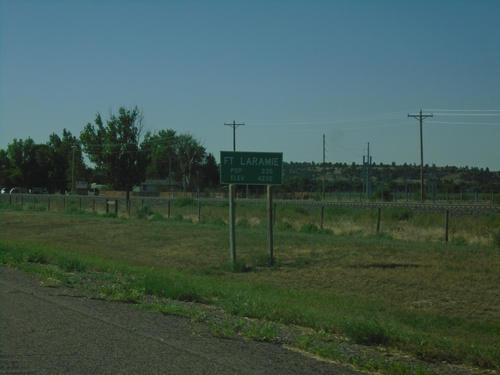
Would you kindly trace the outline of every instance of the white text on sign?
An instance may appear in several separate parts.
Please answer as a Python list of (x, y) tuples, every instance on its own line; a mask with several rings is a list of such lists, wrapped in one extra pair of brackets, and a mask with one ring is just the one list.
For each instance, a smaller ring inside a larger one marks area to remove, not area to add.
[[(273, 166), (277, 167), (280, 166), (280, 158), (273, 158), (251, 157), (240, 157), (239, 164), (236, 165), (247, 166)], [(235, 157), (230, 156), (224, 158), (224, 164), (229, 165), (233, 165)]]

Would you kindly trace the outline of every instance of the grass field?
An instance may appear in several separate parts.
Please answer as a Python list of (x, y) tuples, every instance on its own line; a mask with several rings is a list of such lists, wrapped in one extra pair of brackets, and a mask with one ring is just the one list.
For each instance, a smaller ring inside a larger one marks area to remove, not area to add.
[[(253, 337), (273, 341), (276, 325), (300, 326), (311, 330), (311, 334), (291, 340), (294, 347), (327, 357), (348, 362), (373, 371), (394, 374), (439, 373), (428, 370), (402, 369), (397, 366), (352, 356), (344, 357), (336, 350), (339, 337), (353, 343), (400, 353), (431, 363), (451, 363), (496, 371), (500, 370), (500, 219), (498, 215), (481, 218), (463, 218), (453, 231), (452, 242), (443, 242), (441, 217), (407, 215), (403, 212), (386, 213), (383, 230), (377, 235), (373, 230), (373, 214), (343, 211), (329, 212), (322, 231), (309, 215), (318, 216), (301, 207), (282, 207), (277, 213), (274, 250), (276, 265), (268, 268), (264, 207), (238, 207), (237, 248), (237, 266), (235, 272), (230, 263), (228, 228), (217, 212), (225, 207), (204, 211), (204, 220), (198, 221), (180, 213), (168, 220), (151, 212), (141, 218), (117, 218), (86, 214), (68, 214), (6, 209), (0, 209), (0, 262), (44, 273), (45, 278), (69, 285), (92, 285), (94, 292), (103, 297), (137, 303), (146, 295), (215, 306), (234, 316), (260, 319), (263, 323)], [(218, 325), (217, 332), (238, 331), (240, 323)], [(157, 307), (168, 314), (168, 308)]]

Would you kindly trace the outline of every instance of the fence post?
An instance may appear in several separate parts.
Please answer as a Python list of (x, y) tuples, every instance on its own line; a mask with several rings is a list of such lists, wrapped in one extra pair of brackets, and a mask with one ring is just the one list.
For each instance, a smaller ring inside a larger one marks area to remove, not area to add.
[(445, 242), (448, 243), (449, 239), (449, 209), (446, 209), (445, 220)]
[(198, 201), (198, 222), (202, 221), (201, 220), (201, 201)]
[(92, 211), (94, 214), (95, 212), (95, 198), (93, 198)]
[(47, 202), (47, 206), (49, 212), (50, 210), (50, 197), (48, 197)]
[(322, 205), (321, 208), (321, 216), (320, 227), (321, 231), (323, 229), (324, 215), (324, 205)]
[(115, 199), (115, 214), (118, 215), (118, 199)]
[(379, 207), (378, 210), (377, 224), (376, 233), (379, 234), (380, 230), (381, 214), (381, 207)]
[(79, 201), (79, 211), (82, 211), (82, 199), (80, 196)]
[(167, 218), (170, 219), (171, 215), (171, 202), (169, 199), (167, 202)]

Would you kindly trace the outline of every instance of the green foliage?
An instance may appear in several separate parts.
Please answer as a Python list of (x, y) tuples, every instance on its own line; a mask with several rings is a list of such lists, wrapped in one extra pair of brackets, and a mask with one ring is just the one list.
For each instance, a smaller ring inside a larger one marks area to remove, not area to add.
[(497, 232), (493, 234), (493, 244), (498, 247), (500, 247), (500, 231), (497, 231)]
[(242, 229), (249, 229), (251, 226), (249, 222), (246, 218), (243, 218), (236, 221), (236, 227)]
[(320, 232), (319, 231), (319, 229), (317, 225), (313, 223), (306, 223), (301, 226), (299, 231), (302, 233), (308, 233), (312, 234)]
[(355, 342), (355, 343), (363, 345), (387, 345), (390, 341), (390, 335), (384, 327), (379, 323), (375, 321), (367, 320), (358, 320), (356, 321), (351, 321), (344, 324), (343, 329), (347, 336)]
[(225, 221), (222, 218), (218, 217), (213, 219), (208, 222), (213, 225), (221, 226), (225, 226), (227, 225)]
[(187, 197), (181, 197), (177, 199), (174, 201), (174, 205), (178, 207), (183, 207), (190, 206), (194, 204), (194, 201), (192, 197)]
[(456, 236), (452, 238), (451, 243), (454, 245), (461, 246), (465, 246), (467, 245), (467, 241), (464, 237), (460, 236)]
[(120, 107), (117, 115), (112, 114), (105, 125), (99, 113), (95, 117), (95, 125), (88, 123), (80, 135), (80, 140), (87, 155), (99, 170), (106, 171), (109, 183), (117, 190), (131, 190), (133, 186), (143, 182), (145, 175), (146, 156), (139, 146), (139, 140), (143, 125), (142, 126), (143, 115), (137, 107), (130, 109)]
[(406, 221), (413, 217), (413, 212), (408, 209), (395, 209), (390, 211), (390, 215), (392, 219), (400, 221)]
[(290, 232), (294, 230), (293, 226), (287, 221), (284, 220), (277, 223), (276, 222), (275, 228), (276, 230), (284, 232)]
[(143, 206), (142, 206), (136, 210), (136, 217), (139, 219), (146, 219), (150, 216), (154, 214), (154, 212), (149, 206), (145, 205)]
[[(373, 230), (373, 212), (349, 215), (339, 209), (336, 213), (337, 225), (356, 216), (356, 220), (370, 219), (363, 235), (352, 237), (337, 235), (334, 242), (329, 237), (309, 234), (322, 233), (308, 215), (301, 219), (308, 221), (303, 231), (292, 231), (288, 220), (300, 224), (300, 217), (294, 216), (276, 224), (275, 229), (282, 223), (287, 230), (276, 233), (277, 252), (281, 260), (277, 268), (267, 267), (268, 259), (259, 242), (266, 234), (259, 228), (252, 228), (239, 237), (238, 260), (235, 266), (223, 264), (227, 259), (227, 229), (215, 227), (186, 225), (183, 221), (148, 222), (124, 220), (104, 221), (100, 218), (77, 218), (52, 213), (35, 214), (43, 218), (78, 222), (74, 234), (85, 224), (96, 221), (109, 226), (106, 234), (118, 228), (117, 234), (127, 230), (127, 241), (137, 238), (148, 243), (141, 247), (107, 242), (98, 259), (93, 261), (79, 254), (88, 250), (67, 241), (51, 252), (38, 243), (29, 245), (21, 234), (12, 246), (0, 247), (0, 262), (37, 265), (53, 278), (58, 277), (66, 285), (89, 285), (89, 274), (107, 275), (109, 279), (96, 282), (100, 298), (137, 302), (147, 293), (158, 297), (209, 303), (234, 314), (273, 323), (266, 326), (242, 328), (241, 323), (223, 320), (219, 323), (200, 313), (198, 319), (211, 325), (213, 333), (222, 337), (230, 337), (233, 331), (245, 337), (274, 341), (277, 336), (275, 323), (295, 324), (334, 334), (345, 334), (353, 342), (365, 345), (383, 345), (416, 355), (425, 360), (464, 363), (494, 369), (500, 367), (500, 353), (495, 352), (498, 323), (479, 314), (473, 321), (458, 316), (481, 310), (483, 315), (491, 312), (490, 300), (483, 311), (477, 304), (467, 313), (467, 303), (456, 304), (466, 293), (453, 293), (457, 284), (461, 290), (468, 285), (491, 285), (497, 278), (496, 249), (489, 245), (499, 246), (498, 216), (464, 218), (452, 224), (463, 226), (451, 236), (452, 245), (466, 245), (472, 240), (464, 230), (473, 228), (473, 234), (489, 239), (488, 246), (452, 246), (421, 239), (419, 230), (442, 226), (443, 215), (416, 214), (409, 220), (404, 219), (407, 213), (386, 211), (382, 220), (398, 230), (366, 237), (366, 232)], [(414, 374), (396, 362), (349, 357), (346, 361), (369, 371)], [(313, 352), (334, 358), (340, 351), (327, 336), (301, 340)], [(2, 211), (5, 238), (21, 216), (16, 212), (6, 221), (6, 212)], [(396, 232), (409, 226), (415, 238), (414, 242), (397, 240)], [(137, 253), (145, 268), (130, 266), (126, 269), (118, 264), (137, 264)], [(247, 223), (261, 212), (254, 208), (244, 218)], [(137, 237), (126, 229), (128, 225), (139, 228)], [(31, 211), (22, 222), (23, 228), (34, 215)], [(209, 242), (215, 237), (221, 237), (215, 245)], [(110, 265), (110, 258), (119, 259), (116, 264)], [(193, 242), (197, 236), (202, 236), (202, 242)], [(165, 243), (172, 243), (171, 255)], [(59, 241), (59, 230), (52, 241)], [(248, 234), (251, 238), (246, 244), (244, 238)], [(439, 341), (444, 334), (447, 341)], [(207, 223), (214, 224), (211, 216)]]
[(165, 220), (164, 216), (160, 213), (155, 212), (155, 214), (154, 212), (151, 218), (151, 221), (163, 221)]

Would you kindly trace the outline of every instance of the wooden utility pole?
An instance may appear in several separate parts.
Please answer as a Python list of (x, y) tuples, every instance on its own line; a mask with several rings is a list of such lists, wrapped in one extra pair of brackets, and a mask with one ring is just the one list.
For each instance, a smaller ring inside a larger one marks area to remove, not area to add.
[(408, 114), (408, 117), (414, 117), (415, 119), (419, 119), (420, 125), (420, 199), (421, 203), (424, 203), (424, 188), (423, 155), (423, 134), (422, 127), (423, 119), (427, 118), (428, 117), (433, 117), (433, 114), (431, 114), (423, 115), (422, 111), (421, 109), (419, 115), (416, 115)]
[[(236, 237), (235, 233), (236, 217), (236, 200), (235, 196), (236, 192), (236, 184), (229, 184), (229, 215), (230, 245), (230, 251), (232, 264), (233, 268), (236, 267)], [(238, 125), (233, 119), (233, 123), (225, 123), (224, 125), (233, 127), (233, 152), (236, 151), (236, 128), (245, 124), (243, 123)], [(247, 187), (247, 197), (248, 195), (248, 185)]]
[(236, 138), (235, 133), (236, 135), (236, 129), (238, 126), (242, 126), (245, 125), (244, 123), (240, 124), (236, 124), (234, 120), (233, 119), (233, 123), (226, 123), (223, 125), (227, 126), (231, 126), (233, 129), (233, 151), (236, 151)]
[(326, 175), (326, 164), (325, 155), (326, 151), (325, 148), (325, 134), (323, 134), (323, 178), (322, 195), (322, 199), (325, 200), (325, 193)]

